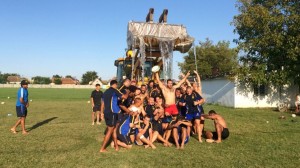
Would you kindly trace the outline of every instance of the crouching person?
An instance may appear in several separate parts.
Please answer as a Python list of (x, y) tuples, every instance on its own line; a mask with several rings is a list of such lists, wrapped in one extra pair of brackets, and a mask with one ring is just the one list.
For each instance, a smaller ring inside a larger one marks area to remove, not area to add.
[(215, 128), (216, 129), (215, 132), (208, 131), (207, 130), (205, 134), (207, 139), (206, 138), (206, 142), (212, 143), (213, 142), (219, 143), (223, 140), (227, 138), (229, 135), (229, 131), (227, 127), (226, 123), (223, 117), (215, 112), (214, 110), (210, 110), (208, 114), (203, 114), (202, 116), (207, 119), (211, 119), (214, 120)]
[(156, 149), (156, 148), (153, 144), (151, 140), (152, 136), (152, 124), (150, 122), (150, 116), (146, 115), (143, 120), (139, 125), (135, 125), (138, 129), (136, 136), (136, 137), (135, 141), (137, 145), (145, 145), (145, 149), (146, 148), (150, 146), (152, 149)]
[(119, 125), (117, 127), (117, 144), (120, 146), (128, 149), (132, 147), (132, 143), (129, 136), (131, 119), (132, 116), (128, 115), (129, 114), (124, 114), (120, 120), (119, 121)]

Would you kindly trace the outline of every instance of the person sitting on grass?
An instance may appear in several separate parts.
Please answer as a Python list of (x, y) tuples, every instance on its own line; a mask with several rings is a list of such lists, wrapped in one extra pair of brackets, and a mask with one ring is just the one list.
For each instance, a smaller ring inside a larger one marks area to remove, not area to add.
[(152, 138), (152, 124), (150, 122), (150, 116), (146, 115), (143, 120), (139, 125), (135, 125), (138, 129), (135, 142), (136, 142), (136, 144), (140, 146), (143, 145), (147, 148), (150, 146), (152, 149), (156, 149), (156, 148), (153, 144), (151, 140)]
[(157, 98), (157, 102), (155, 106), (155, 110), (153, 112), (152, 126), (153, 126), (152, 131), (153, 136), (151, 140), (153, 144), (156, 140), (158, 140), (162, 142), (163, 142), (164, 146), (169, 147), (173, 145), (167, 140), (163, 138), (163, 134), (164, 134), (162, 126), (162, 119), (164, 116), (164, 110), (161, 103), (162, 103), (162, 99), (158, 97)]
[(184, 149), (184, 145), (189, 141), (188, 130), (187, 128), (192, 126), (192, 123), (189, 121), (188, 120), (184, 120), (184, 117), (180, 115), (178, 119), (177, 116), (173, 116), (172, 119), (173, 119), (171, 123), (170, 124), (169, 129), (173, 130), (172, 131), (174, 141), (177, 149)]
[(219, 143), (223, 140), (227, 138), (229, 135), (229, 131), (227, 127), (226, 123), (223, 117), (215, 112), (214, 110), (210, 110), (208, 114), (203, 114), (202, 116), (207, 119), (211, 119), (214, 120), (214, 121), (216, 132), (206, 131), (205, 133), (207, 140), (206, 138), (206, 142), (210, 143), (214, 142)]

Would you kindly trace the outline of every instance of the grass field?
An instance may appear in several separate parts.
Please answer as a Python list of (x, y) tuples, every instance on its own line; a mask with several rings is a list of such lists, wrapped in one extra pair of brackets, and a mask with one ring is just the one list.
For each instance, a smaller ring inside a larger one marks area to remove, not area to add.
[[(158, 148), (156, 150), (146, 149), (136, 146), (129, 150), (122, 149), (116, 153), (112, 148), (108, 147), (108, 153), (102, 154), (98, 152), (103, 139), (103, 134), (105, 125), (97, 126), (92, 126), (90, 121), (91, 107), (88, 103), (91, 90), (87, 89), (34, 89), (29, 88), (29, 97), (32, 101), (28, 110), (28, 115), (26, 125), (29, 135), (24, 136), (20, 132), (13, 134), (9, 131), (10, 127), (16, 122), (15, 103), (17, 89), (13, 88), (6, 89), (0, 88), (0, 102), (6, 102), (2, 106), (0, 103), (0, 127), (1, 131), (0, 138), (0, 167), (6, 168), (7, 167), (299, 167), (300, 163), (300, 117), (292, 118), (290, 113), (282, 113), (287, 119), (277, 119), (282, 114), (271, 109), (235, 109), (212, 105), (204, 105), (205, 111), (213, 109), (223, 115), (227, 122), (230, 132), (230, 137), (226, 140), (219, 144), (198, 143), (195, 138), (191, 138), (191, 140), (186, 146), (184, 150), (176, 150), (174, 146), (170, 148), (163, 147), (162, 144), (156, 143)], [(208, 129), (213, 128), (213, 121), (207, 120), (205, 128)], [(13, 116), (7, 116), (10, 112)]]

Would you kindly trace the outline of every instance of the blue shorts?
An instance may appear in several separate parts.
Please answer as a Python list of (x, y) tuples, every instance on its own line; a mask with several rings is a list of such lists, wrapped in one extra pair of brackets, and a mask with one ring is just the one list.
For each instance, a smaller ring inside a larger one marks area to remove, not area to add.
[(26, 117), (27, 115), (27, 110), (26, 106), (16, 106), (16, 109), (17, 117)]
[(200, 119), (201, 115), (201, 113), (200, 112), (196, 112), (194, 113), (190, 113), (186, 114), (186, 120), (192, 121), (194, 119)]

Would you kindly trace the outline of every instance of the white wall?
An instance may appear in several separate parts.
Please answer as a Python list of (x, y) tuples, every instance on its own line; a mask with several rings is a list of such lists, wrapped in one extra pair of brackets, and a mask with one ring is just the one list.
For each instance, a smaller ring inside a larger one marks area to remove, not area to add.
[(235, 98), (234, 95), (234, 90), (235, 84), (232, 82), (226, 79), (215, 79), (213, 80), (208, 80), (202, 81), (202, 85), (203, 95), (206, 100), (207, 103), (215, 103), (226, 106), (233, 107), (234, 107)]
[(278, 89), (273, 87), (269, 87), (267, 91), (267, 95), (261, 96), (254, 95), (253, 88), (251, 87), (247, 87), (237, 84), (226, 79), (222, 78), (223, 79), (206, 80), (202, 82), (203, 95), (206, 99), (206, 103), (214, 103), (230, 107), (238, 108), (261, 107), (261, 108), (266, 107), (277, 107), (278, 103), (283, 102), (287, 102), (289, 105), (289, 107), (294, 107), (295, 97), (298, 92), (298, 86), (292, 85), (289, 86), (287, 85), (282, 88), (281, 91)]

